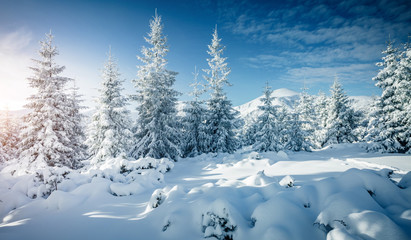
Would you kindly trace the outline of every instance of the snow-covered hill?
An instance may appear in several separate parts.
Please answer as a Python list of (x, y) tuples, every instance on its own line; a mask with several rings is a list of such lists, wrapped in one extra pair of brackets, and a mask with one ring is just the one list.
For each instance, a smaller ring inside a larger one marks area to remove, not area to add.
[[(273, 105), (278, 106), (284, 105), (285, 106), (291, 109), (294, 104), (299, 98), (299, 93), (288, 89), (286, 88), (281, 88), (273, 91), (272, 96), (274, 99)], [(261, 96), (244, 104), (239, 106), (234, 107), (236, 110), (240, 112), (240, 116), (244, 119), (247, 119), (252, 118), (257, 116), (259, 112), (258, 106), (262, 106), (261, 98), (264, 96)]]
[[(285, 88), (281, 88), (273, 91), (272, 96), (274, 99), (273, 106), (284, 106), (289, 109), (293, 109), (294, 105), (299, 98), (299, 93)], [(259, 115), (260, 111), (258, 107), (262, 105), (261, 98), (263, 98), (263, 95), (259, 97), (246, 103), (239, 106), (233, 107), (240, 112), (240, 116), (247, 121), (248, 120), (255, 118)], [(373, 98), (369, 96), (349, 96), (349, 98), (352, 102), (352, 105), (355, 111), (368, 111), (372, 103)]]

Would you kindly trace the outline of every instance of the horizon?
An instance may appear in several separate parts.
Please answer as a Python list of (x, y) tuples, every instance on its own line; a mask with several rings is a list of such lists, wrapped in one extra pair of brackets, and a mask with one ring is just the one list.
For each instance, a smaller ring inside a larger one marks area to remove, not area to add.
[(29, 59), (38, 59), (39, 41), (44, 40), (44, 34), (52, 30), (59, 53), (56, 63), (67, 68), (61, 75), (75, 79), (87, 107), (94, 109), (93, 99), (99, 95), (97, 91), (102, 80), (100, 74), (110, 45), (119, 66), (125, 89), (124, 94), (133, 94), (135, 90), (131, 81), (137, 74), (136, 66), (142, 63), (135, 57), (141, 55), (141, 47), (146, 45), (144, 39), (149, 29), (149, 22), (156, 8), (162, 19), (169, 48), (167, 69), (179, 72), (174, 88), (182, 93), (178, 101), (187, 101), (195, 65), (200, 69), (206, 68), (207, 46), (211, 41), (212, 32), (217, 23), (219, 36), (226, 48), (223, 55), (232, 71), (228, 80), (234, 85), (224, 89), (235, 107), (261, 96), (266, 81), (275, 89), (286, 88), (299, 93), (305, 84), (310, 94), (315, 95), (320, 90), (328, 94), (331, 85), (337, 75), (348, 96), (374, 96), (380, 94), (380, 89), (374, 86), (372, 79), (379, 69), (375, 64), (380, 61), (388, 39), (395, 39), (397, 44), (405, 43), (411, 30), (411, 3), (403, 1), (369, 3), (365, 1), (346, 1), (336, 4), (323, 1), (316, 3), (302, 1), (293, 3), (254, 1), (215, 1), (196, 3), (184, 0), (171, 3), (164, 0), (137, 3), (124, 1), (57, 2), (45, 0), (33, 2), (24, 0), (6, 2), (0, 12), (0, 109), (19, 110), (34, 91), (28, 87), (26, 78), (33, 75), (29, 68), (34, 65)]

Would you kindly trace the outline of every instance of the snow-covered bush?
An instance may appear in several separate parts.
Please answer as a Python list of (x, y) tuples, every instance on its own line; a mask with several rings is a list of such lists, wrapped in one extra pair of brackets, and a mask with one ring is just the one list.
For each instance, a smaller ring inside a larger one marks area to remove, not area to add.
[(282, 179), (282, 180), (278, 183), (282, 186), (287, 188), (295, 186), (294, 185), (294, 179), (290, 176), (288, 175), (283, 178)]
[(158, 177), (158, 181), (162, 180), (162, 175), (174, 167), (174, 163), (166, 158), (156, 159), (149, 157), (143, 158), (136, 160), (129, 160), (123, 155), (116, 158), (109, 159), (102, 163), (91, 167), (88, 171), (92, 176), (105, 178), (109, 179), (114, 182), (126, 183), (130, 183), (143, 175), (155, 175), (155, 173), (159, 173)]
[(65, 180), (69, 174), (71, 170), (66, 167), (50, 167), (46, 168), (37, 170), (33, 179), (34, 184), (33, 187), (28, 190), (27, 195), (32, 198), (41, 197), (48, 197), (53, 191), (58, 190), (58, 184)]
[(161, 189), (156, 189), (153, 193), (151, 197), (149, 202), (149, 206), (152, 208), (156, 208), (161, 205), (164, 201), (166, 196), (165, 195), (164, 191)]
[(202, 231), (204, 234), (204, 238), (209, 238), (213, 237), (220, 240), (233, 240), (233, 234), (237, 227), (233, 219), (231, 218), (229, 210), (226, 205), (224, 201), (216, 200), (206, 212), (202, 214)]

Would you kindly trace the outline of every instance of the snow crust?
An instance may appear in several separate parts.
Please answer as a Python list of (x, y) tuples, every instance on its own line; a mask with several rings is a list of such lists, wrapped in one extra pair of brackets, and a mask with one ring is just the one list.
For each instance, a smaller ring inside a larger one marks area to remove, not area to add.
[(133, 161), (120, 157), (82, 171), (72, 171), (57, 185), (57, 189), (47, 196), (31, 198), (28, 190), (33, 186), (33, 174), (10, 174), (11, 166), (3, 166), (0, 175), (0, 239), (200, 239), (405, 239), (411, 239), (411, 201), (410, 174), (400, 166), (409, 166), (411, 162), (410, 155), (368, 153), (358, 144), (343, 144), (336, 147), (310, 152), (285, 152), (281, 154), (274, 152), (259, 153), (241, 150), (233, 154), (204, 154), (194, 158), (182, 159), (175, 163), (166, 159), (156, 160), (149, 157)]

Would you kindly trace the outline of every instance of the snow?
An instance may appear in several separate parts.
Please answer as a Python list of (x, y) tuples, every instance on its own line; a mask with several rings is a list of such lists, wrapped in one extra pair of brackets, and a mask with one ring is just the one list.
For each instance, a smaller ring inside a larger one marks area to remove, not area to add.
[[(47, 198), (38, 197), (34, 199), (27, 197), (27, 192), (33, 177), (27, 174), (9, 175), (10, 167), (3, 167), (0, 173), (0, 239), (157, 239), (310, 239), (411, 239), (411, 198), (410, 177), (411, 159), (410, 155), (367, 153), (361, 144), (341, 144), (310, 152), (270, 152), (258, 153), (244, 149), (231, 154), (205, 154), (192, 158), (181, 159), (174, 163), (167, 159), (157, 160), (148, 158), (132, 161), (122, 158), (113, 159), (109, 162), (81, 170), (73, 170)], [(144, 169), (147, 165), (154, 168)], [(291, 181), (293, 186), (287, 187)]]

